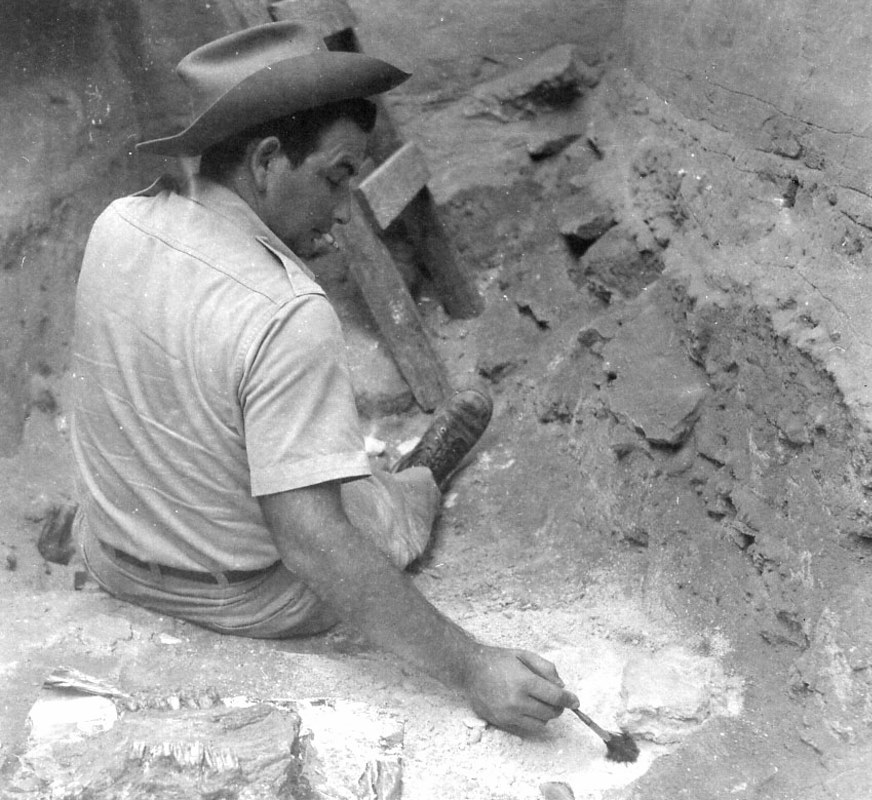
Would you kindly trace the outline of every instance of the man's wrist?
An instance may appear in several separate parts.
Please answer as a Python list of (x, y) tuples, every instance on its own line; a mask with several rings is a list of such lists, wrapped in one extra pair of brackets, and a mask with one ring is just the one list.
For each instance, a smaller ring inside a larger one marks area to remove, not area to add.
[(459, 656), (454, 678), (454, 687), (463, 691), (468, 691), (478, 678), (486, 662), (486, 653), (490, 648), (486, 645), (480, 643), (467, 636), (466, 644)]

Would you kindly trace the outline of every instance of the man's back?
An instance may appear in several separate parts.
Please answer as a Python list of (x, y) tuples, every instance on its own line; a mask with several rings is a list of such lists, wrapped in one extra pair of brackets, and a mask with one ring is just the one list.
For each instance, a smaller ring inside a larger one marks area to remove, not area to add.
[(353, 405), (338, 322), (317, 284), (234, 194), (212, 183), (194, 187), (196, 201), (172, 191), (117, 200), (97, 221), (90, 237), (78, 286), (75, 353), (76, 397), (73, 443), (82, 483), (83, 519), (99, 539), (143, 560), (191, 569), (256, 569), (275, 562), (278, 557), (253, 493), (291, 488), (323, 472), (331, 478), (367, 474), (355, 417), (327, 434), (308, 430), (314, 413)]

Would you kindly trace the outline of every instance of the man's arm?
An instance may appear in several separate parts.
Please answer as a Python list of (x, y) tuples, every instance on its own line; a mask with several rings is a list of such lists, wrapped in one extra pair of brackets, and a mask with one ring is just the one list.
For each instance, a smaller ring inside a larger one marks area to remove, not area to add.
[(395, 568), (367, 537), (350, 523), (343, 509), (338, 483), (326, 483), (260, 498), (265, 517), (286, 567), (299, 577), (349, 625), (442, 682), (465, 693), (475, 711), (485, 719), (516, 734), (539, 731), (547, 721), (559, 715), (564, 708), (578, 705), (577, 697), (565, 690), (553, 664), (531, 652), (487, 646), (477, 642), (427, 601), (406, 574)]

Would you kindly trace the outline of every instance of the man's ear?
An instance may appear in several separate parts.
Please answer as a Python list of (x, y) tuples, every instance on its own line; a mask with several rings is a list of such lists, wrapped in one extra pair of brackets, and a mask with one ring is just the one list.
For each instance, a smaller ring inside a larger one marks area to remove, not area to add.
[(282, 153), (280, 140), (275, 136), (270, 136), (253, 142), (249, 147), (246, 160), (249, 171), (252, 176), (256, 189), (261, 192), (266, 189), (269, 170), (275, 167), (275, 161)]

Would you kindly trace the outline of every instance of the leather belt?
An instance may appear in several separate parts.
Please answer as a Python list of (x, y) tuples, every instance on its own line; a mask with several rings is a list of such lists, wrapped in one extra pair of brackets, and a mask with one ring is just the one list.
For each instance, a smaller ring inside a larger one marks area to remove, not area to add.
[(219, 585), (224, 583), (233, 584), (246, 581), (264, 574), (274, 568), (276, 564), (256, 570), (229, 570), (215, 573), (194, 571), (175, 567), (161, 565), (151, 562), (145, 562), (113, 546), (100, 542), (101, 548), (111, 556), (125, 563), (129, 564), (156, 575), (179, 578), (192, 581)]

